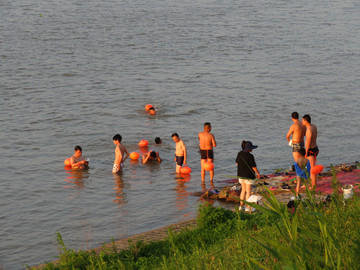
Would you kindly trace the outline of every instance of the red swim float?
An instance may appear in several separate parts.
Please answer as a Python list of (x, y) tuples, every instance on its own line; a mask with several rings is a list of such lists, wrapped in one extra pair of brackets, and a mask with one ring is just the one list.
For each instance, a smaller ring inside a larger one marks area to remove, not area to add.
[(324, 167), (323, 165), (315, 165), (315, 167), (314, 165), (312, 169), (311, 167), (311, 173), (316, 175), (317, 174), (321, 173), (323, 171)]
[(190, 174), (191, 170), (191, 168), (187, 166), (182, 167), (180, 169), (180, 173), (185, 174)]
[(214, 168), (214, 164), (211, 162), (205, 162), (203, 166), (204, 170), (209, 171), (213, 170)]
[(149, 111), (151, 107), (154, 107), (150, 104), (147, 104), (145, 107), (146, 110)]
[(143, 147), (148, 145), (148, 141), (146, 140), (142, 140), (137, 144), (142, 147)]
[(139, 158), (139, 153), (135, 152), (131, 152), (129, 156), (131, 158), (129, 159), (136, 160)]

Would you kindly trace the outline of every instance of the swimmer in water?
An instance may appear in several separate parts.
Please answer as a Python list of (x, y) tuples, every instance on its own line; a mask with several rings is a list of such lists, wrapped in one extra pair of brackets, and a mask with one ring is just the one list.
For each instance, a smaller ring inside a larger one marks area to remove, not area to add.
[(88, 160), (85, 159), (82, 155), (82, 148), (79, 146), (75, 146), (74, 151), (74, 155), (70, 158), (70, 162), (72, 169), (83, 169), (88, 167)]
[(153, 151), (149, 151), (149, 152), (142, 156), (142, 163), (145, 164), (150, 161), (156, 161), (160, 162), (162, 161), (160, 157), (158, 152)]
[(150, 115), (156, 115), (156, 112), (154, 107), (151, 107), (149, 110)]
[(162, 143), (162, 141), (160, 137), (156, 137), (155, 140), (155, 144), (157, 145)]

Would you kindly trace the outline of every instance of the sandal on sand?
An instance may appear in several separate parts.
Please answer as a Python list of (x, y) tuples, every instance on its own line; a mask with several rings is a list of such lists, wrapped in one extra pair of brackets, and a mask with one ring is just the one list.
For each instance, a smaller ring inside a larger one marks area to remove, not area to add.
[(279, 187), (283, 190), (291, 190), (291, 188), (288, 184), (284, 183)]

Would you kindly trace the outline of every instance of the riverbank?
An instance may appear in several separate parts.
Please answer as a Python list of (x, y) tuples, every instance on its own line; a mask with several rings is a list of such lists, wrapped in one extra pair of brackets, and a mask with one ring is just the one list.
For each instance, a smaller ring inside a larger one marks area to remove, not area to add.
[[(334, 189), (330, 190), (332, 194), (329, 198), (327, 192), (323, 193), (322, 190), (312, 193), (306, 190), (302, 194), (302, 202), (305, 202), (305, 207), (295, 201), (290, 207), (288, 203), (293, 195), (290, 191), (284, 190), (272, 191), (268, 189), (270, 198), (273, 194), (274, 200), (265, 197), (261, 202), (259, 206), (266, 206), (259, 215), (251, 215), (240, 213), (240, 220), (250, 220), (254, 219), (253, 223), (256, 228), (265, 222), (270, 217), (266, 217), (266, 212), (270, 209), (278, 207), (276, 210), (281, 212), (284, 207), (288, 207), (293, 210), (289, 212), (295, 212), (297, 207), (304, 215), (308, 214), (308, 210), (317, 211), (323, 215), (325, 212), (328, 216), (330, 210), (330, 214), (336, 214), (336, 218), (349, 215), (355, 222), (359, 222), (357, 214), (354, 219), (353, 211), (359, 203), (358, 197), (353, 201), (354, 209), (349, 208), (350, 204), (346, 205), (337, 203), (342, 201), (341, 186), (345, 184), (352, 184), (355, 188), (360, 182), (360, 170), (355, 166), (343, 166), (333, 167), (333, 176), (329, 173), (324, 173), (319, 179), (319, 186), (326, 187), (326, 191), (329, 191), (327, 187), (329, 185)], [(162, 241), (169, 238), (169, 230), (175, 234), (187, 229), (195, 231), (199, 229), (197, 219), (200, 219), (200, 230), (204, 225), (204, 219), (211, 219), (211, 213), (205, 215), (200, 212), (200, 218), (186, 221), (147, 232), (136, 235), (131, 237), (106, 244), (100, 247), (82, 252), (97, 254), (108, 254), (110, 253), (118, 255), (123, 251), (138, 254), (147, 245), (155, 242)], [(220, 217), (217, 213), (213, 218), (209, 225), (210, 227), (219, 222)], [(41, 264), (34, 269), (49, 269), (47, 264)], [(52, 262), (53, 265), (58, 265), (60, 260)], [(285, 176), (285, 181), (289, 181), (290, 176)], [(160, 244), (161, 248), (163, 245), (169, 248), (167, 244)], [(181, 245), (188, 245), (185, 240)], [(63, 246), (65, 253), (67, 252), (65, 246)], [(330, 215), (329, 220), (335, 217)], [(234, 208), (232, 213), (236, 212)], [(224, 212), (229, 210), (220, 210)], [(291, 217), (287, 216), (285, 217), (291, 219)], [(210, 235), (215, 233), (211, 231)], [(224, 238), (229, 237), (226, 234)], [(231, 216), (232, 214), (226, 214), (226, 215)], [(358, 191), (358, 187), (354, 191)]]
[[(99, 254), (103, 251), (116, 249), (117, 253), (122, 250), (128, 249), (131, 244), (134, 244), (139, 241), (147, 243), (150, 242), (164, 240), (168, 235), (170, 229), (173, 233), (177, 233), (185, 229), (192, 229), (196, 227), (196, 218), (170, 225), (166, 226), (139, 234), (130, 237), (115, 241), (111, 243), (104, 244), (103, 246), (88, 250), (89, 252), (93, 251), (97, 254)], [(31, 267), (29, 269), (44, 269), (48, 263), (45, 263), (37, 266)], [(57, 260), (49, 262), (55, 265), (59, 264), (60, 260)]]

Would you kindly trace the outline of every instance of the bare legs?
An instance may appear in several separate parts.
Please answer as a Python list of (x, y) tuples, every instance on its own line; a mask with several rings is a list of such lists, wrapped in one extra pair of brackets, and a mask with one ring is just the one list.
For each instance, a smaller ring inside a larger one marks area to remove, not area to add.
[(243, 200), (243, 201), (240, 202), (240, 206), (243, 206), (244, 205), (244, 201), (248, 200), (249, 196), (250, 198), (251, 192), (251, 184), (246, 184), (244, 180), (241, 184), (242, 189), (241, 190), (240, 196), (240, 200)]
[[(201, 159), (201, 178), (203, 183), (205, 180), (205, 176), (206, 172), (204, 168), (204, 164), (207, 162), (211, 162), (212, 164), (213, 160), (214, 159)], [(214, 169), (209, 172), (210, 176), (210, 182), (213, 183), (214, 173)]]
[[(311, 170), (311, 172), (314, 167), (316, 162), (316, 156), (307, 156), (307, 158), (308, 158), (310, 162)], [(311, 184), (311, 188), (314, 189), (315, 189), (316, 185), (316, 175), (311, 173), (310, 171)]]

